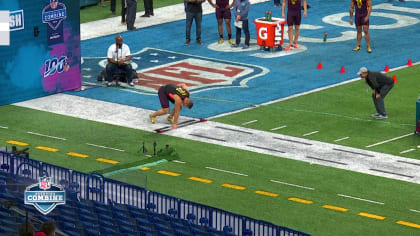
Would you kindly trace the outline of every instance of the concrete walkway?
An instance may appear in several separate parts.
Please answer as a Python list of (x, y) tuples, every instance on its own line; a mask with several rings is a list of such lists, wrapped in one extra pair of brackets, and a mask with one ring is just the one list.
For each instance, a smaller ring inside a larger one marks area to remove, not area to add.
[[(184, 3), (178, 4), (154, 9), (154, 14), (155, 16), (147, 18), (139, 17), (145, 13), (143, 12), (137, 12), (136, 16), (135, 27), (139, 28), (143, 28), (151, 26), (185, 19)], [(96, 21), (81, 24), (81, 40), (85, 40), (89, 39), (122, 32), (127, 31), (126, 25), (121, 25), (121, 16), (114, 17)], [(215, 12), (214, 8), (206, 1), (203, 5), (203, 14), (210, 14)], [(254, 4), (268, 1), (270, 0), (250, 0), (251, 4)]]

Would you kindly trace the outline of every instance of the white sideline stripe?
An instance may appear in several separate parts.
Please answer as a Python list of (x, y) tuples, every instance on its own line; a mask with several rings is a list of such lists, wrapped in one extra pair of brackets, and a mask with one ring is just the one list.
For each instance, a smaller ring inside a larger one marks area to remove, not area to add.
[(354, 199), (364, 201), (377, 204), (384, 205), (384, 203), (376, 201), (365, 199), (351, 196), (342, 194), (337, 194), (338, 196)]
[(272, 131), (284, 128), (288, 127), (286, 126), (288, 125), (284, 125), (282, 126), (270, 129)]
[(282, 184), (290, 186), (292, 186), (305, 189), (311, 190), (315, 190), (315, 188), (303, 186), (289, 183), (285, 182), (283, 182), (275, 180), (270, 180), (270, 181), (275, 183)]
[(418, 210), (410, 209), (410, 211), (418, 213), (420, 213), (420, 211)]
[(397, 137), (387, 140), (377, 143), (366, 146), (367, 148), (379, 145), (390, 142), (406, 137), (410, 136), (411, 135), (415, 135), (412, 133), (411, 133)]
[(246, 125), (257, 122), (259, 120), (254, 120), (250, 121), (247, 122), (241, 124), (243, 125)]
[(318, 131), (314, 131), (309, 133), (303, 134), (303, 136), (307, 136), (320, 132)]
[(125, 150), (118, 149), (104, 146), (100, 145), (93, 144), (89, 143), (85, 143), (90, 146), (98, 147), (106, 149), (109, 149), (122, 152), (125, 152)]
[(344, 140), (351, 138), (347, 136), (347, 137), (340, 138), (336, 140), (334, 140), (334, 142), (338, 142)]
[(4, 129), (8, 129), (8, 127), (0, 126), (0, 128)]
[(401, 151), (400, 154), (408, 153), (409, 152), (417, 150), (413, 148), (412, 149), (404, 150), (406, 151)]
[(205, 167), (205, 168), (217, 171), (219, 171), (232, 174), (243, 176), (248, 176), (247, 174), (243, 174), (235, 172), (224, 170), (211, 167)]
[(183, 164), (187, 163), (186, 162), (175, 160), (171, 161), (173, 162)]
[(67, 140), (64, 138), (58, 137), (46, 135), (42, 134), (29, 131), (26, 133), (40, 136), (56, 139), (61, 140)]

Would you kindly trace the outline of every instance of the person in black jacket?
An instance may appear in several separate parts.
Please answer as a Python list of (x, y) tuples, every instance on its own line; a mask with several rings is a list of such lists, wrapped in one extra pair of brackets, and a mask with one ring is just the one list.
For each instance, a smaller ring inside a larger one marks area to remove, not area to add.
[(376, 71), (369, 71), (365, 66), (359, 69), (358, 73), (361, 77), (365, 79), (367, 84), (372, 88), (372, 96), (373, 100), (377, 113), (371, 115), (376, 119), (384, 119), (388, 118), (387, 114), (385, 110), (384, 99), (385, 97), (393, 87), (394, 83), (393, 79), (386, 75)]

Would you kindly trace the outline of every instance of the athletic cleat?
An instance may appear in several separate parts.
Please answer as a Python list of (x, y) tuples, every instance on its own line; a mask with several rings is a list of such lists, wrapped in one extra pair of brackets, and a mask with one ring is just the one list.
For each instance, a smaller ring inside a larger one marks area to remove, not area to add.
[(241, 48), (244, 49), (248, 49), (249, 47), (249, 45), (245, 45)]
[(372, 50), (370, 46), (367, 47), (367, 52), (370, 53), (372, 52)]
[(236, 43), (231, 39), (230, 38), (228, 42), (230, 43), (228, 44), (234, 45)]
[(386, 115), (377, 114), (379, 115), (373, 117), (378, 120), (384, 119), (387, 119), (389, 117)]
[(152, 123), (154, 124), (158, 121), (156, 121), (156, 117), (154, 117), (151, 115), (149, 115), (149, 117)]
[(290, 45), (283, 50), (288, 51), (291, 49), (291, 45)]
[(381, 115), (378, 113), (374, 113), (376, 114), (371, 114), (371, 115), (374, 119), (375, 117)]
[(299, 47), (296, 41), (294, 44), (294, 48), (298, 48)]
[(352, 50), (355, 51), (359, 51), (361, 49), (360, 45), (358, 45)]
[(171, 124), (174, 124), (174, 117), (172, 117), (168, 116), (167, 119)]
[(190, 43), (190, 39), (187, 39), (184, 44), (185, 45), (189, 45)]
[(223, 37), (222, 39), (221, 37), (218, 42), (218, 44), (222, 44), (224, 41)]

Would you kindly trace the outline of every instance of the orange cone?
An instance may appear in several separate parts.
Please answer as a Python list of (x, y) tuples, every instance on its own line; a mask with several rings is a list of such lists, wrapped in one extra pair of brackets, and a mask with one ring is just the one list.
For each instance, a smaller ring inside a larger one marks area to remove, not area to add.
[(322, 69), (323, 67), (321, 62), (319, 62), (317, 68), (318, 69)]
[(386, 65), (384, 71), (385, 72), (389, 72), (389, 67), (390, 66)]
[(342, 66), (340, 72), (340, 73), (344, 74), (342, 73), (346, 73), (344, 66)]
[(414, 64), (412, 64), (412, 60), (410, 58), (408, 61), (408, 64), (406, 65), (411, 66)]
[(394, 83), (397, 82), (396, 76), (394, 75), (393, 74), (392, 79), (394, 82)]

